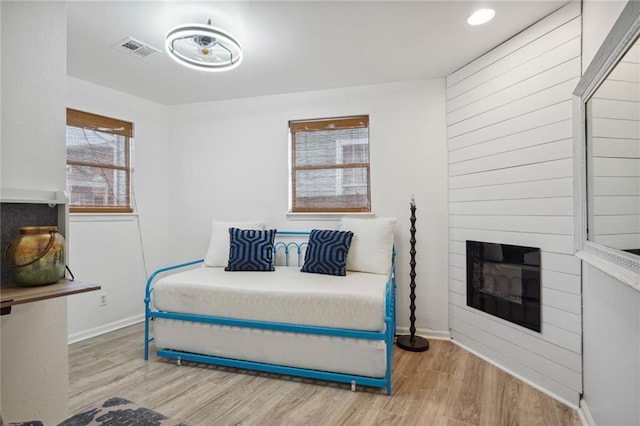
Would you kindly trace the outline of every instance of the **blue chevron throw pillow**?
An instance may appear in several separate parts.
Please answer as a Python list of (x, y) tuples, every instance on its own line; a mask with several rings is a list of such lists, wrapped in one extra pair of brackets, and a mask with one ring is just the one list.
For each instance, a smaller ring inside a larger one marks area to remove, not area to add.
[(313, 229), (310, 234), (308, 247), (306, 251), (304, 264), (301, 270), (303, 272), (326, 274), (340, 276), (346, 276), (346, 264), (347, 256), (353, 235), (352, 231), (322, 230)]
[(225, 271), (274, 271), (273, 252), (273, 247), (276, 231), (275, 229), (265, 230), (246, 230), (235, 228), (229, 228), (230, 242), (229, 258), (227, 267), (225, 267)]

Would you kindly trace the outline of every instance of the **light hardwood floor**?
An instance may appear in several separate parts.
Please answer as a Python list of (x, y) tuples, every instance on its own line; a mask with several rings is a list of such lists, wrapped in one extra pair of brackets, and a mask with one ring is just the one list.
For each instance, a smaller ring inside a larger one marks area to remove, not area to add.
[(448, 341), (430, 340), (431, 348), (425, 353), (411, 353), (394, 347), (393, 396), (388, 398), (381, 389), (360, 388), (354, 394), (348, 385), (309, 380), (185, 362), (179, 367), (152, 354), (149, 361), (143, 361), (143, 326), (139, 324), (71, 345), (69, 350), (70, 372), (70, 414), (103, 398), (119, 396), (195, 426), (216, 425), (433, 425), (456, 426), (481, 425), (581, 425), (575, 411), (505, 373)]

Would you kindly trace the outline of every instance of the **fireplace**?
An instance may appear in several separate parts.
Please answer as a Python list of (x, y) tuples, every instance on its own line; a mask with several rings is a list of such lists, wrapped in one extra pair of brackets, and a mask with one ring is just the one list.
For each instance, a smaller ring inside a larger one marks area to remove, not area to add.
[(467, 305), (506, 320), (538, 332), (541, 330), (540, 297), (540, 249), (538, 248), (474, 241), (466, 241), (467, 277)]

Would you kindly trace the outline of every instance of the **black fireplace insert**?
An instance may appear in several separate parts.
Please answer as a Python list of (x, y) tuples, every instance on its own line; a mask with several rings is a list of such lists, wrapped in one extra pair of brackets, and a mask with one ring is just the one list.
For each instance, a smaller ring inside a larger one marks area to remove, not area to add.
[(540, 248), (538, 248), (466, 240), (467, 276), (467, 305), (493, 315), (538, 332), (541, 330), (540, 297), (541, 293), (540, 288), (541, 277), (540, 266)]

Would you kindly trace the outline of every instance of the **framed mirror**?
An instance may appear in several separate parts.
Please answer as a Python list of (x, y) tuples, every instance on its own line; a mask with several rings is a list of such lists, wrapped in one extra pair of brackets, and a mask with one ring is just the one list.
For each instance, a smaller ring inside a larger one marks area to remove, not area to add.
[(629, 1), (608, 36), (584, 74), (574, 93), (575, 97), (576, 171), (580, 185), (575, 211), (581, 212), (577, 221), (576, 244), (579, 257), (621, 280), (639, 288), (640, 276), (640, 40), (640, 2)]
[(640, 255), (640, 44), (637, 39), (586, 102), (586, 169), (588, 178), (587, 183), (587, 240), (617, 249)]

